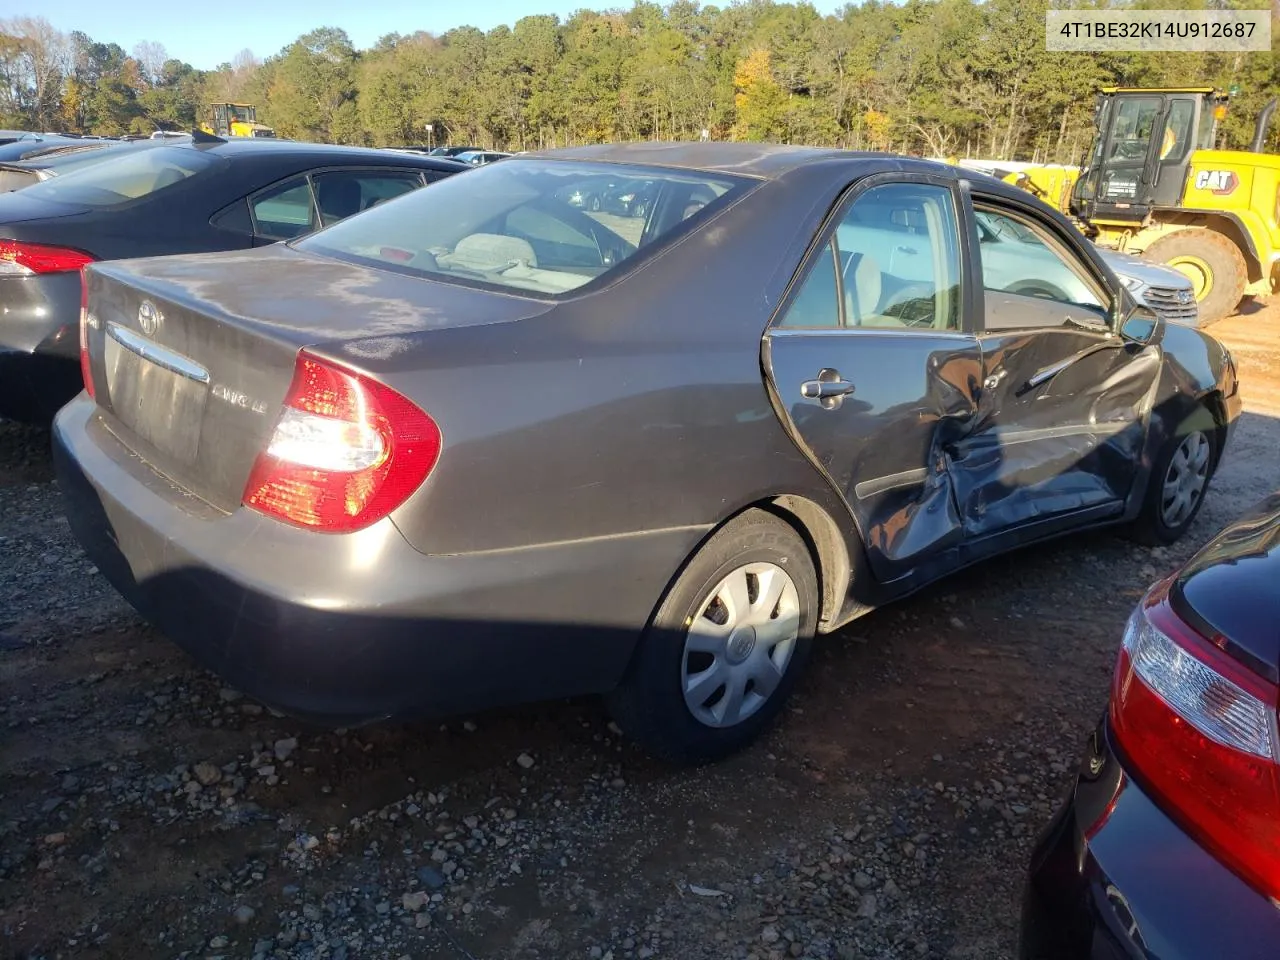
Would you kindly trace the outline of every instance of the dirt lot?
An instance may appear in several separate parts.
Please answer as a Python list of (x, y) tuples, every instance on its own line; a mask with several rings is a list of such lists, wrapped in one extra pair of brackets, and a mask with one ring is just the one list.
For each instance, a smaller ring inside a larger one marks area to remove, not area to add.
[(66, 530), (41, 433), (0, 424), (0, 955), (21, 957), (638, 958), (999, 958), (1012, 953), (1022, 872), (1032, 839), (1062, 793), (1084, 733), (1100, 713), (1122, 623), (1140, 590), (1280, 481), (1280, 304), (1225, 321), (1213, 329), (1238, 355), (1248, 410), (1193, 535), (1174, 549), (1149, 551), (1104, 534), (1080, 536), (981, 566), (862, 620), (824, 644), (785, 724), (747, 754), (712, 769), (666, 769), (619, 740), (594, 702), (559, 703), (432, 724), (320, 733), (262, 710), (199, 669), (116, 600)]

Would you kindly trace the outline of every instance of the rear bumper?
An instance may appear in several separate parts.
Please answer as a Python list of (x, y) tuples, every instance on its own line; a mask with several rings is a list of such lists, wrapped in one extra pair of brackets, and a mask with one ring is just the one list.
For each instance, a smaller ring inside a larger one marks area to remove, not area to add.
[(1228, 957), (1238, 960), (1274, 958), (1280, 937), (1280, 911), (1216, 860), (1162, 812), (1125, 771), (1109, 743), (1105, 724), (1092, 736), (1072, 795), (1042, 836), (1033, 854), (1023, 911), (1020, 957), (1024, 960), (1125, 960), (1153, 957), (1169, 960), (1201, 960), (1208, 957)]
[(386, 717), (447, 714), (525, 701), (607, 691), (617, 684), (663, 588), (700, 533), (679, 531), (457, 556), (426, 556), (411, 548), (389, 519), (351, 535), (324, 535), (296, 529), (244, 509), (225, 515), (193, 500), (140, 462), (106, 428), (84, 395), (64, 407), (54, 424), (54, 458), (72, 529), (101, 571), (140, 612), (191, 655), (239, 689), (288, 713), (346, 725)]
[(80, 281), (77, 272), (26, 277), (7, 277), (0, 279), (0, 418), (47, 423), (59, 408), (80, 391), (78, 315), (79, 311)]
[(82, 386), (78, 359), (70, 360), (46, 354), (7, 350), (0, 346), (0, 418), (47, 425), (59, 408), (78, 393)]

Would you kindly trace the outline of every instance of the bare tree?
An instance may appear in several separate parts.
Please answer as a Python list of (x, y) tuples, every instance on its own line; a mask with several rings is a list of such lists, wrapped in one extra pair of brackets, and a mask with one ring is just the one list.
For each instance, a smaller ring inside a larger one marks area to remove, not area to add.
[(133, 48), (133, 57), (139, 64), (146, 79), (153, 84), (159, 83), (162, 78), (164, 65), (169, 59), (168, 53), (163, 44), (152, 41), (142, 41)]
[(10, 80), (19, 99), (25, 101), (25, 105), (41, 129), (49, 129), (57, 115), (61, 81), (70, 66), (71, 48), (67, 36), (58, 31), (43, 17), (23, 17), (0, 22), (0, 31), (16, 39), (15, 57), (10, 66)]
[(954, 152), (959, 140), (959, 134), (953, 126), (936, 121), (927, 121), (922, 123), (914, 122), (909, 125), (920, 137), (929, 151), (929, 156), (936, 158), (946, 158)]

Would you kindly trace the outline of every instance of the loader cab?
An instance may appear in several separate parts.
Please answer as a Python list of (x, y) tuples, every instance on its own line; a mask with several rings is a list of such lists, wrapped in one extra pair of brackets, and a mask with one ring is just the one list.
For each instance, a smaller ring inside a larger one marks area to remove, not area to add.
[(1153, 208), (1179, 206), (1194, 150), (1212, 148), (1220, 109), (1225, 108), (1226, 96), (1209, 87), (1168, 89), (1104, 88), (1095, 107), (1095, 137), (1072, 195), (1071, 212), (1086, 220), (1142, 222)]
[(212, 132), (219, 136), (228, 136), (230, 132), (229, 119), (229, 109), (230, 105), (226, 103), (217, 103), (212, 105), (211, 109), (212, 115)]

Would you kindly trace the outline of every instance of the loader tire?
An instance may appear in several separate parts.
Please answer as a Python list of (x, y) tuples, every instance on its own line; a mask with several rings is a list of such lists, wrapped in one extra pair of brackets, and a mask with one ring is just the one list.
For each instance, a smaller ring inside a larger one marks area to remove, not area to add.
[(1197, 297), (1200, 324), (1207, 325), (1234, 313), (1243, 297), (1247, 281), (1247, 267), (1242, 253), (1235, 242), (1223, 234), (1208, 228), (1187, 228), (1172, 232), (1151, 244), (1143, 253), (1144, 259), (1173, 267), (1191, 279)]

